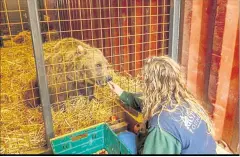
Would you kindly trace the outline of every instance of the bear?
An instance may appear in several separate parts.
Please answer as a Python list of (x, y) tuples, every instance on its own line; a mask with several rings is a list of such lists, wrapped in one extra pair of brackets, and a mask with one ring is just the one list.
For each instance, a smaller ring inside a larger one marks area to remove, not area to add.
[[(63, 102), (67, 99), (73, 96), (80, 96), (78, 95), (87, 96), (91, 101), (94, 97), (94, 85), (104, 86), (111, 78), (108, 71), (109, 69), (109, 64), (107, 60), (99, 49), (91, 46), (81, 41), (74, 38), (66, 38), (61, 40), (54, 46), (53, 51), (50, 51), (44, 55), (46, 73), (48, 84), (49, 89), (50, 101), (55, 112), (56, 111), (65, 107)], [(37, 79), (35, 79), (30, 82), (33, 86), (33, 88), (24, 92), (24, 98), (27, 106), (31, 107), (35, 107), (39, 106), (41, 102), (40, 99)]]

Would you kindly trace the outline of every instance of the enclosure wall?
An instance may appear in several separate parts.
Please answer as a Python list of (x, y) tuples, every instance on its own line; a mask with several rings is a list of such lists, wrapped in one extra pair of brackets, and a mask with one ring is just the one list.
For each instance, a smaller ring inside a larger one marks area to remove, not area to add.
[(239, 6), (239, 2), (235, 0), (186, 0), (184, 6), (184, 11), (182, 24), (183, 30), (181, 45), (182, 49), (181, 50), (180, 61), (182, 69), (186, 74), (187, 85), (192, 92), (202, 101), (207, 102), (205, 106), (208, 110), (214, 121), (216, 132), (216, 139), (223, 139), (230, 146), (232, 150), (236, 152), (237, 146), (239, 142), (239, 72)]

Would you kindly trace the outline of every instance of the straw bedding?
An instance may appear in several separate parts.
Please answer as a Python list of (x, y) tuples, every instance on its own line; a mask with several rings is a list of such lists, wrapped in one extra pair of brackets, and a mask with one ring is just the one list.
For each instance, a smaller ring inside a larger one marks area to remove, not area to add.
[[(34, 108), (27, 107), (24, 103), (23, 92), (30, 88), (29, 85), (29, 81), (33, 80), (36, 76), (35, 66), (31, 41), (29, 32), (22, 32), (21, 37), (17, 37), (12, 41), (8, 41), (4, 43), (5, 47), (0, 49), (1, 61), (1, 71), (0, 75), (1, 81), (1, 100), (0, 104), (1, 110), (0, 119), (1, 117), (0, 154), (12, 153), (16, 154), (23, 153), (37, 149), (41, 149), (46, 146), (44, 126), (41, 109), (41, 106)], [(72, 97), (65, 101), (66, 108), (65, 112), (61, 110), (57, 112), (52, 111), (55, 137), (57, 136), (89, 126), (100, 122), (107, 121), (112, 114), (112, 107), (119, 104), (117, 96), (112, 93), (111, 92), (108, 86), (102, 88), (97, 86), (95, 88), (95, 96), (97, 99), (90, 102), (85, 96)], [(136, 78), (132, 78), (118, 74), (111, 70), (110, 72), (113, 78), (113, 81), (119, 84), (125, 90), (133, 92), (140, 91), (140, 88), (137, 86), (138, 82)], [(57, 41), (46, 42), (43, 46), (45, 57), (53, 55), (52, 47), (56, 45)], [(16, 44), (14, 41), (22, 41)]]

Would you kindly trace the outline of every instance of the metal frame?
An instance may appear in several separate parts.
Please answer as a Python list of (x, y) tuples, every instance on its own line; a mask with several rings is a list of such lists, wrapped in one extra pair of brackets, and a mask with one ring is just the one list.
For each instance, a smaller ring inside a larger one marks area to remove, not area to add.
[(39, 92), (40, 94), (43, 111), (43, 116), (45, 128), (46, 135), (46, 139), (48, 148), (50, 148), (50, 139), (54, 137), (53, 124), (51, 110), (49, 94), (45, 68), (44, 61), (41, 32), (40, 29), (40, 24), (39, 20), (37, 0), (27, 0), (29, 17), (29, 23), (30, 21), (32, 40), (36, 66), (37, 75), (39, 88)]
[(171, 0), (171, 2), (170, 7), (171, 5), (170, 12), (170, 20), (169, 37), (169, 46), (168, 53), (169, 57), (170, 57), (177, 62), (179, 62), (178, 58), (179, 50), (179, 40), (180, 24), (181, 6), (182, 0)]

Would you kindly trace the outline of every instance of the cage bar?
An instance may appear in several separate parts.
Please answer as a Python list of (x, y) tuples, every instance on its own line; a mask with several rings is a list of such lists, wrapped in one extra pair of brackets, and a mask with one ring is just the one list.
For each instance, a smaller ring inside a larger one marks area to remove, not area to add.
[(44, 65), (43, 51), (42, 46), (42, 41), (40, 31), (39, 19), (37, 9), (37, 0), (28, 0), (29, 16), (31, 28), (33, 43), (34, 52), (37, 71), (38, 80), (39, 88), (43, 110), (43, 116), (45, 127), (46, 135), (47, 145), (50, 149), (50, 139), (54, 137), (51, 109), (50, 104), (48, 88), (47, 81), (45, 73), (46, 73)]
[(168, 50), (168, 54), (171, 58), (177, 62), (179, 62), (178, 59), (178, 55), (179, 39), (179, 35), (180, 19), (180, 15), (181, 1), (177, 0), (171, 0), (171, 4), (170, 13), (171, 14), (170, 19), (170, 26), (169, 37), (170, 41), (169, 43), (170, 45)]

